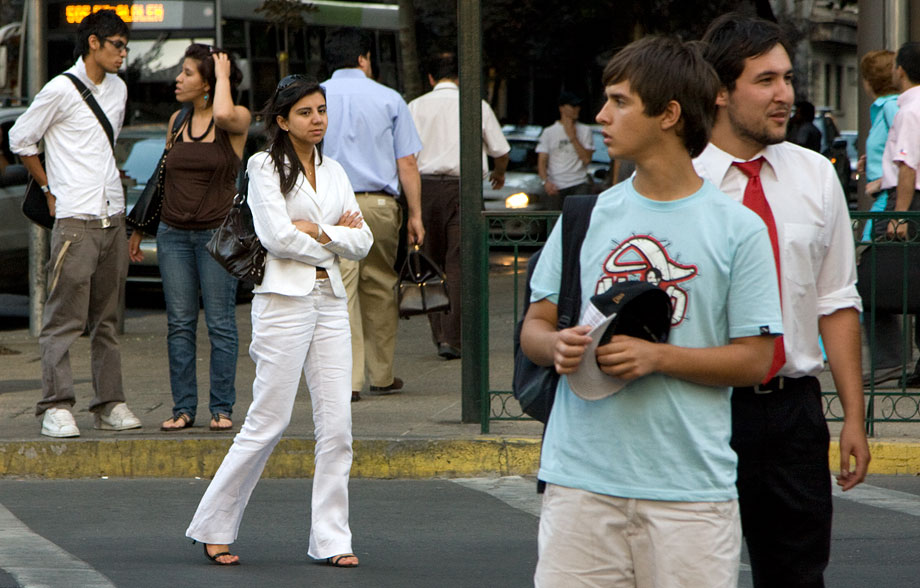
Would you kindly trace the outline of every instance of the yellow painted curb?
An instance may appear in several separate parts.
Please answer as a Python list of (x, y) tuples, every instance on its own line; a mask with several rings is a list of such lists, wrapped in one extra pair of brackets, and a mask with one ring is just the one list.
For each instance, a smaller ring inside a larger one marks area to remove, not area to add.
[[(869, 468), (869, 474), (902, 474), (917, 475), (920, 471), (920, 442), (914, 441), (885, 440), (875, 441), (870, 440), (869, 444), (871, 457)], [(832, 441), (829, 454), (829, 464), (832, 471), (839, 471), (839, 441)]]
[[(230, 446), (231, 440), (195, 439), (169, 440), (81, 440), (0, 442), (0, 476), (30, 476), (48, 478), (132, 477), (212, 477)], [(536, 439), (482, 438), (471, 440), (354, 440), (354, 459), (351, 475), (357, 478), (408, 478), (459, 477), (489, 475), (531, 475), (536, 473), (539, 461), (540, 441)], [(314, 441), (306, 439), (283, 439), (275, 449), (262, 475), (271, 478), (312, 477)]]
[[(0, 476), (24, 476), (48, 478), (137, 477), (212, 477), (231, 444), (231, 439), (189, 439), (177, 440), (147, 439), (119, 440), (0, 441)], [(355, 440), (351, 476), (357, 478), (403, 478), (460, 477), (490, 475), (535, 475), (539, 465), (540, 441), (534, 438), (481, 437), (470, 440)], [(920, 474), (920, 441), (879, 440), (870, 442), (871, 460), (869, 472), (873, 474)], [(282, 439), (266, 465), (263, 476), (271, 478), (312, 477), (314, 442), (308, 439)], [(839, 445), (834, 440), (830, 446), (829, 462), (832, 472), (839, 469)]]

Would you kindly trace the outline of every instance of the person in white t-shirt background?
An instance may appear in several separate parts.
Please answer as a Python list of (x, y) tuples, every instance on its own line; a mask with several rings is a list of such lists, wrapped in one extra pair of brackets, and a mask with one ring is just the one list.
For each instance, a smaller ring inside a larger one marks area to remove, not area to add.
[(592, 193), (592, 187), (588, 177), (587, 166), (591, 160), (593, 152), (593, 142), (590, 128), (586, 125), (578, 122), (582, 99), (569, 91), (562, 91), (559, 98), (559, 120), (543, 130), (536, 150), (538, 154), (538, 173), (542, 180), (547, 194), (550, 198), (551, 209), (561, 210), (563, 198), (571, 194)]

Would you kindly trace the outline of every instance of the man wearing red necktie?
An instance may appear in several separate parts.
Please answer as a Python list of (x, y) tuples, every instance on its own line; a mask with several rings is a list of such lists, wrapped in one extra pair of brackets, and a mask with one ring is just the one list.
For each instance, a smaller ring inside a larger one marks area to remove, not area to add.
[(817, 375), (825, 368), (818, 340), (820, 334), (845, 416), (840, 438), (841, 458), (836, 482), (846, 491), (864, 480), (870, 458), (863, 422), (865, 412), (861, 376), (859, 313), (862, 304), (857, 291), (854, 246), (844, 195), (830, 162), (818, 154), (783, 141), (794, 96), (789, 43), (776, 23), (731, 13), (713, 21), (704, 37), (705, 54), (723, 84), (717, 100), (718, 112), (709, 147), (694, 161), (698, 172), (730, 196), (757, 212), (768, 226), (777, 267), (783, 311), (784, 335), (775, 349), (769, 378), (756, 387), (735, 388), (732, 399), (733, 419), (732, 446), (739, 455), (738, 486), (743, 533), (748, 547), (755, 587), (824, 587), (823, 572), (829, 559), (832, 510), (830, 474), (828, 463), (829, 437)]

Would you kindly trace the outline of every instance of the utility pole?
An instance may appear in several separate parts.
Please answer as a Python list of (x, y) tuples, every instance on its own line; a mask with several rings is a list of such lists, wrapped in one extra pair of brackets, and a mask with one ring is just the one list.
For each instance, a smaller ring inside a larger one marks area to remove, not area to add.
[[(28, 38), (27, 46), (28, 98), (30, 102), (43, 86), (47, 77), (46, 62), (45, 23), (44, 3), (40, 0), (28, 0), (24, 7), (23, 24), (23, 32)], [(44, 270), (49, 256), (49, 232), (35, 223), (30, 223), (29, 256), (29, 292), (30, 296), (29, 315), (29, 330), (31, 336), (38, 336), (41, 328), (44, 305), (46, 297), (46, 274)]]
[(480, 0), (458, 0), (458, 13), (460, 120), (460, 151), (461, 174), (460, 184), (461, 238), (461, 269), (464, 280), (461, 297), (462, 313), (462, 363), (461, 367), (462, 423), (480, 422), (483, 406), (481, 396), (484, 390), (488, 390), (488, 350), (484, 344), (484, 335), (487, 331), (486, 318), (488, 314), (483, 308), (488, 308), (488, 284), (483, 278), (483, 268), (488, 266), (487, 253), (483, 237), (485, 229), (482, 211), (482, 113), (481, 23)]

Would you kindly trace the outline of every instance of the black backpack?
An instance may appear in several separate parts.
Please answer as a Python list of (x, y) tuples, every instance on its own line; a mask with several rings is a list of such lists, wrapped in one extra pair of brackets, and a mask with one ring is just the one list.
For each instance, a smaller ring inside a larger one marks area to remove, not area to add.
[[(580, 314), (581, 296), (580, 273), (580, 250), (597, 197), (596, 195), (568, 196), (563, 202), (562, 227), (562, 267), (557, 319), (557, 331), (575, 325)], [(559, 376), (553, 366), (539, 366), (530, 361), (522, 351), (520, 345), (521, 329), (528, 310), (531, 296), (530, 281), (542, 249), (529, 258), (527, 268), (523, 312), (514, 332), (514, 365), (512, 387), (513, 395), (519, 402), (524, 413), (543, 423), (547, 423), (554, 400)]]

